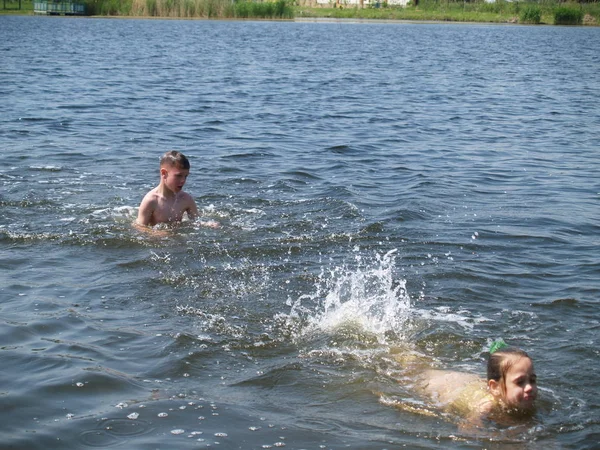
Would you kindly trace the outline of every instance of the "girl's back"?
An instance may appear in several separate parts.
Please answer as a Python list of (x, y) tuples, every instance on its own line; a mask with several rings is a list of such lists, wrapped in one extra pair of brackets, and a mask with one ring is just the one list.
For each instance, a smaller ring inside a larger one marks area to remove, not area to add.
[(493, 398), (486, 388), (485, 380), (474, 374), (452, 371), (431, 369), (426, 370), (419, 374), (417, 386), (422, 393), (433, 400), (441, 408), (452, 412), (461, 416), (470, 416), (473, 414), (480, 414), (488, 412), (493, 403)]

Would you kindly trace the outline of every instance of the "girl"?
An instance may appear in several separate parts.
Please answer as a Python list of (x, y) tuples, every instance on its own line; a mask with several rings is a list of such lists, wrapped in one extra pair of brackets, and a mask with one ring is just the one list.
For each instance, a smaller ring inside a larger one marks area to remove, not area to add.
[(505, 423), (511, 419), (529, 417), (533, 414), (535, 400), (537, 396), (537, 380), (532, 361), (528, 354), (519, 349), (507, 346), (501, 339), (491, 345), (487, 369), (487, 382), (473, 374), (424, 368), (422, 359), (412, 358), (408, 362), (406, 356), (397, 355), (396, 359), (407, 366), (408, 376), (416, 381), (416, 390), (428, 397), (441, 409), (465, 419), (469, 425), (480, 425), (482, 420), (486, 418)]

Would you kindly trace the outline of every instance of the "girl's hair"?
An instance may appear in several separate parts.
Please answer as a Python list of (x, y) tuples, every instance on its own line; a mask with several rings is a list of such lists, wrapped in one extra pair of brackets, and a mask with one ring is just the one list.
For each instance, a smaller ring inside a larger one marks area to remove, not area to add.
[(190, 170), (190, 165), (189, 161), (185, 155), (178, 151), (172, 150), (162, 155), (160, 159), (160, 166), (162, 167), (163, 165), (176, 166), (186, 170)]
[(513, 347), (504, 347), (504, 348), (497, 350), (490, 354), (487, 367), (487, 380), (504, 381), (507, 374), (510, 368), (519, 358), (524, 357), (531, 359), (529, 355), (523, 350)]

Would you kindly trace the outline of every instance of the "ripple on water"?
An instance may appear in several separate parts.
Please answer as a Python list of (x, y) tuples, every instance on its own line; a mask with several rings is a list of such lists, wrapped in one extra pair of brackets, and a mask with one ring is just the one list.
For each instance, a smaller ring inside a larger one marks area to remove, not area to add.
[(98, 447), (113, 446), (126, 441), (130, 438), (152, 432), (154, 428), (151, 423), (143, 420), (137, 420), (133, 421), (127, 418), (119, 419), (114, 418), (101, 420), (98, 424), (96, 429), (82, 432), (79, 436), (80, 442), (87, 446)]
[[(168, 445), (178, 448), (200, 442), (204, 445), (226, 445), (233, 442), (246, 442), (249, 448), (257, 448), (267, 446), (283, 446), (283, 441), (287, 439), (285, 435), (285, 427), (278, 427), (271, 423), (265, 425), (266, 417), (250, 414), (242, 408), (231, 405), (221, 404), (203, 399), (181, 399), (186, 395), (177, 395), (169, 399), (150, 400), (142, 404), (136, 403), (131, 405), (120, 403), (116, 413), (122, 417), (105, 417), (96, 420), (91, 418), (82, 420), (88, 424), (93, 420), (94, 426), (78, 434), (78, 441), (85, 446), (100, 448), (128, 444), (142, 449), (145, 443), (154, 445), (158, 436), (169, 436), (174, 440)], [(213, 412), (206, 416), (198, 416), (198, 411), (208, 408)], [(113, 411), (110, 416), (116, 416)]]

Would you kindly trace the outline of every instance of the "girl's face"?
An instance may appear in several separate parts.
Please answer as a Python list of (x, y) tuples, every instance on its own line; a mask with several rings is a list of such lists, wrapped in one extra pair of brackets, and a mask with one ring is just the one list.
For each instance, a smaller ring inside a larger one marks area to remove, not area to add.
[(512, 365), (507, 372), (504, 380), (505, 385), (503, 402), (510, 408), (515, 408), (521, 410), (533, 410), (534, 402), (537, 396), (537, 379), (531, 359), (524, 357), (519, 357)]

